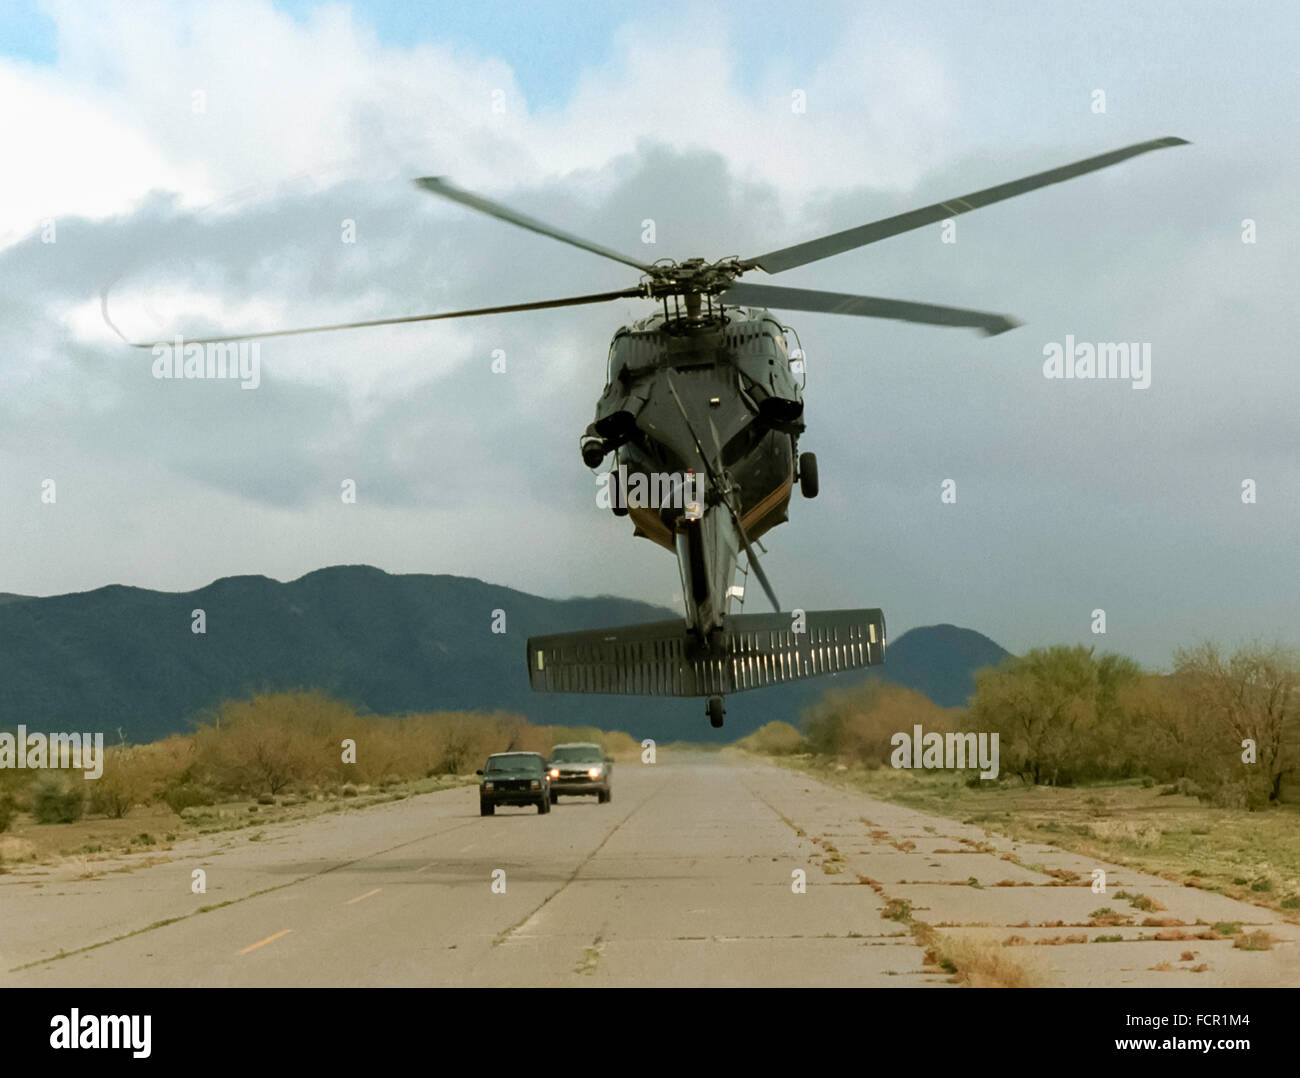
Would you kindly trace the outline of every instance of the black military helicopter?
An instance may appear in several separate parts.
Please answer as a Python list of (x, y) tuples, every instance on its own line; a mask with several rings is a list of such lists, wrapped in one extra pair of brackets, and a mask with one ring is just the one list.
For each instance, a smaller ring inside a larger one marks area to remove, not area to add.
[[(686, 620), (533, 638), (526, 643), (530, 681), (534, 691), (703, 696), (712, 726), (722, 726), (724, 694), (881, 663), (885, 652), (885, 621), (879, 608), (784, 613), (753, 547), (762, 535), (786, 520), (795, 483), (807, 498), (818, 494), (816, 458), (797, 450), (803, 424), (803, 360), (796, 337), (770, 309), (873, 317), (1001, 333), (1020, 324), (1006, 315), (891, 299), (739, 282), (737, 278), (757, 268), (773, 275), (1097, 170), (1157, 149), (1187, 144), (1184, 139), (1166, 136), (754, 257), (646, 263), (558, 229), (433, 177), (414, 181), (430, 193), (636, 269), (642, 274), (639, 284), (622, 290), (521, 304), (201, 339), (190, 344), (211, 344), (298, 334), (574, 306), (638, 297), (658, 302), (658, 313), (618, 330), (611, 344), (605, 389), (580, 444), (582, 460), (594, 469), (613, 454), (609, 488), (611, 511), (631, 518), (635, 533), (674, 553), (679, 563)], [(775, 613), (731, 613), (741, 550)]]

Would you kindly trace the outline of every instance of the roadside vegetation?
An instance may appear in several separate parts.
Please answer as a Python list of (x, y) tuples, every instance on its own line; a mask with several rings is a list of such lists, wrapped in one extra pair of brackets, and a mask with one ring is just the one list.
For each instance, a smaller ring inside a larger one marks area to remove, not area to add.
[[(856, 689), (831, 691), (803, 715), (801, 730), (785, 722), (768, 723), (736, 746), (900, 804), (978, 824), (1020, 840), (1048, 843), (1274, 908), (1300, 921), (1300, 658), (1282, 648), (1249, 644), (1228, 655), (1211, 643), (1178, 652), (1172, 674), (1149, 674), (1125, 657), (1074, 647), (1041, 648), (979, 672), (967, 708), (941, 709), (919, 693), (875, 679)], [(982, 780), (976, 771), (908, 770), (891, 767), (892, 737), (921, 725), (925, 732), (998, 733), (1001, 772), (996, 780)]]
[(290, 692), (226, 701), (203, 716), (194, 732), (143, 745), (106, 746), (102, 777), (87, 781), (79, 771), (0, 769), (0, 862), (38, 859), (44, 854), (93, 855), (113, 849), (162, 850), (179, 837), (235, 829), (399, 799), (468, 782), (490, 753), (507, 751), (549, 752), (552, 745), (568, 741), (595, 741), (617, 760), (637, 759), (642, 748), (630, 735), (587, 728), (534, 725), (513, 713), (446, 712), (392, 716), (361, 715), (347, 704), (315, 692)]

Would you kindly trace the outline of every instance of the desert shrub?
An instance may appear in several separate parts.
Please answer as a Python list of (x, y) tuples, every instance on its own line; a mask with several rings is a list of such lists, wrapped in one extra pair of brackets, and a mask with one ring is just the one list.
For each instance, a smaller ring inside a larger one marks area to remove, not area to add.
[[(406, 781), (439, 775), (464, 775), (478, 768), (491, 752), (534, 751), (546, 755), (555, 742), (594, 741), (616, 759), (635, 759), (641, 745), (628, 734), (587, 728), (534, 726), (523, 716), (512, 712), (436, 712), (389, 716), (360, 715), (349, 705), (316, 692), (282, 692), (226, 701), (208, 712), (193, 735), (114, 752), (111, 782), (105, 785), (97, 802), (103, 812), (147, 800), (162, 800), (176, 812), (235, 796), (258, 798), (264, 804), (288, 791), (339, 790), (346, 785), (355, 793), (358, 786), (390, 787)], [(112, 783), (128, 788), (117, 794)]]
[(159, 794), (159, 799), (179, 816), (187, 808), (212, 806), (217, 802), (216, 792), (209, 787), (190, 781), (178, 781), (166, 785)]
[(813, 753), (841, 758), (876, 767), (888, 762), (892, 752), (894, 735), (901, 732), (911, 736), (915, 725), (921, 725), (926, 733), (956, 730), (959, 711), (939, 707), (919, 692), (879, 680), (871, 680), (856, 688), (831, 691), (804, 713), (803, 725), (807, 744)]
[(88, 807), (90, 812), (117, 818), (123, 818), (135, 804), (149, 802), (154, 798), (159, 778), (151, 746), (115, 746), (105, 749), (102, 775), (97, 779), (90, 781), (88, 792)]
[(17, 802), (13, 795), (6, 791), (0, 794), (0, 832), (7, 831), (17, 814)]
[(807, 747), (803, 736), (799, 730), (791, 724), (780, 721), (773, 721), (767, 723), (752, 733), (736, 742), (739, 748), (762, 755), (790, 755), (804, 751)]
[(195, 735), (197, 750), (196, 765), (206, 781), (229, 793), (278, 794), (292, 782), (311, 781), (338, 768), (343, 737), (357, 737), (361, 723), (352, 708), (318, 693), (278, 693), (222, 703), (209, 724), (203, 725)]
[[(1254, 810), (1281, 799), (1285, 779), (1300, 770), (1300, 654), (1279, 645), (1246, 644), (1226, 656), (1211, 642), (1175, 653), (1175, 676), (1192, 717), (1186, 739), (1190, 757), (1185, 770), (1203, 783), (1215, 804)], [(1248, 763), (1242, 759), (1244, 741), (1253, 742), (1256, 759)]]
[[(1221, 653), (1217, 645), (1209, 643), (1177, 651), (1172, 675), (1146, 675), (1128, 688), (1121, 703), (1127, 717), (1125, 739), (1155, 777), (1219, 807), (1255, 810), (1284, 799), (1286, 780), (1300, 769), (1300, 658), (1282, 647), (1250, 644), (1239, 647), (1231, 655)], [(1245, 740), (1253, 741), (1257, 758), (1250, 762), (1243, 760)]]
[(999, 666), (976, 673), (976, 691), (970, 702), (970, 720), (976, 729), (999, 733), (1002, 770), (1036, 784), (1066, 785), (1090, 778), (1134, 776), (1144, 770), (1125, 738), (1126, 723), (1122, 702), (1125, 690), (1141, 675), (1136, 662), (1115, 654), (1094, 655), (1092, 648), (1056, 646), (1009, 657)]
[(85, 810), (85, 791), (80, 782), (58, 773), (45, 774), (34, 783), (30, 792), (31, 812), (38, 823), (70, 823), (81, 819)]

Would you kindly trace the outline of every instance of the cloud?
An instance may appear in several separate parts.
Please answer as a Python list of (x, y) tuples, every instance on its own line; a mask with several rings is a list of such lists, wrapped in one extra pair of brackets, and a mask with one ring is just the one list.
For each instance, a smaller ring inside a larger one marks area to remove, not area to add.
[[(137, 338), (335, 322), (532, 300), (629, 286), (636, 272), (428, 197), (409, 177), (442, 173), (571, 230), (645, 258), (754, 254), (1121, 145), (1106, 127), (1076, 138), (1050, 123), (971, 151), (970, 117), (990, 111), (952, 37), (850, 13), (815, 63), (785, 53), (750, 27), (700, 8), (695, 19), (632, 18), (562, 106), (530, 110), (505, 63), (484, 52), (385, 44), (346, 8), (321, 9), (299, 22), (260, 2), (210, 8), (56, 5), (60, 57), (52, 70), (0, 61), (0, 88), (31, 104), (5, 131), (23, 169), (6, 178), (0, 282), (0, 496), (7, 508), (5, 591), (48, 593), (120, 582), (184, 589), (236, 571), (292, 577), (325, 564), (366, 561), (392, 571), (459, 572), (548, 594), (611, 592), (668, 603), (679, 586), (673, 561), (599, 508), (576, 441), (594, 411), (613, 329), (647, 310), (638, 302), (262, 342), (262, 386), (154, 380), (149, 352), (128, 350), (98, 322), (98, 291), (110, 282), (114, 320)], [(810, 356), (806, 448), (819, 452), (823, 493), (772, 535), (765, 565), (788, 606), (884, 605), (893, 631), (941, 619), (979, 627), (1012, 649), (1086, 633), (1092, 608), (1108, 607), (1112, 645), (1156, 663), (1196, 633), (1289, 632), (1275, 586), (1296, 568), (1285, 541), (1300, 525), (1294, 500), (1295, 316), (1285, 288), (1294, 241), (1290, 167), (1198, 142), (960, 218), (955, 245), (931, 228), (784, 274), (780, 283), (1008, 311), (1027, 325), (999, 337), (840, 317), (789, 314)], [(1150, 340), (1155, 360), (1151, 389), (1044, 380), (1042, 346), (1069, 333), (1086, 340)], [(1237, 494), (1243, 476), (1260, 479), (1261, 503), (1243, 507)], [(1260, 220), (1260, 244), (1239, 242), (1244, 216)], [(44, 477), (60, 480), (57, 506), (39, 502)], [(958, 480), (958, 505), (939, 503), (942, 479)], [(30, 230), (55, 216), (57, 244)], [(357, 505), (339, 499), (343, 479), (356, 480)], [(655, 221), (656, 245), (640, 243), (646, 219)], [(806, 91), (807, 112), (791, 110), (793, 91)]]

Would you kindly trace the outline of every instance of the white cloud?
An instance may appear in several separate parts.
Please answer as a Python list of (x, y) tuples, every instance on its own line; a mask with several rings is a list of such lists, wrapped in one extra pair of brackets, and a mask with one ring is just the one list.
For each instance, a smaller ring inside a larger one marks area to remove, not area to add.
[[(767, 24), (735, 25), (699, 7), (691, 19), (633, 18), (563, 106), (530, 111), (507, 65), (488, 55), (383, 45), (346, 9), (322, 9), (301, 23), (256, 0), (209, 6), (55, 4), (61, 52), (53, 70), (0, 61), (0, 100), (25, 106), (0, 113), (0, 134), (12, 162), (0, 201), (0, 345), (11, 358), (2, 371), (6, 590), (49, 592), (116, 581), (188, 589), (227, 572), (260, 571), (285, 579), (331, 562), (368, 561), (390, 570), (466, 572), (552, 594), (616, 590), (661, 600), (677, 585), (672, 560), (593, 508), (575, 446), (599, 391), (608, 336), (633, 304), (264, 342), (263, 387), (163, 385), (97, 327), (99, 275), (130, 267), (113, 291), (113, 312), (131, 335), (303, 325), (544, 298), (632, 283), (622, 269), (414, 192), (409, 176), (442, 173), (601, 242), (635, 251), (642, 217), (660, 216), (658, 256), (750, 254), (1060, 162), (1039, 147), (1076, 141), (1052, 113), (1034, 130), (968, 128), (972, 108), (992, 117), (1027, 84), (989, 26), (978, 66), (961, 47), (961, 31), (900, 35), (884, 17), (846, 19), (816, 65), (794, 65)], [(1256, 508), (1275, 538), (1250, 547), (1257, 563), (1243, 581), (1233, 498), (1218, 499), (1216, 462), (1276, 463), (1261, 490), (1283, 491), (1294, 478), (1286, 402), (1294, 397), (1294, 317), (1285, 301), (1287, 199), (1295, 184), (1267, 160), (1204, 173), (1214, 152), (1197, 147), (1177, 163), (1147, 157), (1109, 175), (963, 218), (955, 249), (924, 232), (799, 272), (788, 283), (1009, 310), (1031, 325), (999, 339), (829, 316), (795, 320), (812, 360), (807, 447), (822, 453), (823, 497), (795, 507), (765, 563), (780, 592), (811, 606), (885, 603), (894, 633), (923, 618), (969, 623), (1018, 648), (1077, 620), (1071, 608), (1140, 593), (1153, 601), (1113, 619), (1152, 653), (1182, 638), (1208, 595), (1224, 607), (1223, 633), (1251, 626), (1250, 610), (1284, 572), (1297, 509), (1278, 495)], [(1083, 327), (1156, 338), (1158, 386), (1121, 398), (1042, 382), (1041, 342)], [(49, 250), (13, 244), (44, 216), (96, 218)], [(935, 477), (960, 475), (961, 513), (936, 517)], [(1261, 219), (1261, 246), (1242, 252), (1235, 229), (1246, 213)], [(33, 493), (46, 474), (60, 477), (59, 508), (43, 508)], [(340, 478), (357, 477), (362, 497), (349, 517), (337, 500)], [(340, 218), (358, 218), (358, 245), (339, 243)], [(1137, 84), (1125, 95), (1126, 124), (1141, 122)], [(493, 348), (507, 352), (508, 377), (489, 373)], [(807, 113), (790, 111), (792, 90), (807, 91)], [(180, 201), (142, 200), (154, 188), (178, 193)], [(1029, 581), (1042, 596), (1004, 601)], [(1173, 71), (1170, 99), (1181, 100), (1185, 79)], [(1112, 556), (1100, 533), (1132, 547)]]

